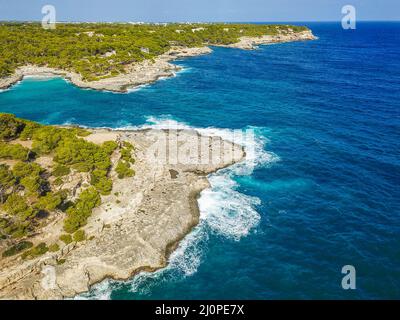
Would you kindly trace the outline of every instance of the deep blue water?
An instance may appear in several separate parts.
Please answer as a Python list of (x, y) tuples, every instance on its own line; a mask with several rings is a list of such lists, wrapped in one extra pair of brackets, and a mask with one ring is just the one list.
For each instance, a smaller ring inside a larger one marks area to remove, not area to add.
[[(79, 89), (60, 79), (45, 80), (27, 79), (10, 90), (0, 93), (0, 111), (51, 124), (71, 123), (90, 126), (122, 127), (149, 124), (164, 124), (169, 120), (198, 128), (253, 129), (256, 133), (258, 150), (256, 168), (251, 173), (239, 168), (224, 171), (212, 177), (213, 189), (205, 192), (200, 200), (202, 222), (171, 258), (171, 267), (151, 275), (143, 274), (128, 282), (105, 282), (96, 287), (89, 296), (93, 298), (108, 297), (115, 299), (191, 298), (268, 299), (315, 299), (400, 298), (400, 116), (400, 23), (359, 23), (357, 30), (342, 30), (339, 23), (307, 23), (320, 39), (316, 41), (281, 44), (263, 47), (253, 52), (215, 47), (214, 54), (178, 61), (186, 70), (172, 78), (127, 94), (116, 94)], [(341, 287), (341, 267), (350, 264), (357, 269), (357, 289), (345, 291)]]

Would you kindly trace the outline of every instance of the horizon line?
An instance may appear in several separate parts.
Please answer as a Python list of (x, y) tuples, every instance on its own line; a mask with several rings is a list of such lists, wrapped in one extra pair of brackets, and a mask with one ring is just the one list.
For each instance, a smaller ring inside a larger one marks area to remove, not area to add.
[[(327, 22), (336, 22), (340, 23), (342, 20), (291, 20), (269, 21), (121, 21), (107, 21), (105, 20), (91, 21), (75, 20), (77, 21), (69, 20), (60, 20), (55, 22), (58, 23), (104, 23), (127, 24), (131, 24), (135, 23), (146, 24), (158, 24), (191, 23), (195, 24), (220, 23), (242, 23), (246, 24), (257, 23), (272, 23), (270, 24), (279, 23), (314, 23), (318, 22), (322, 23)], [(42, 20), (1, 20), (0, 18), (0, 23), (8, 22), (25, 23), (40, 23)], [(400, 22), (400, 20), (390, 20), (392, 19), (384, 20), (378, 20), (358, 19), (357, 22)]]

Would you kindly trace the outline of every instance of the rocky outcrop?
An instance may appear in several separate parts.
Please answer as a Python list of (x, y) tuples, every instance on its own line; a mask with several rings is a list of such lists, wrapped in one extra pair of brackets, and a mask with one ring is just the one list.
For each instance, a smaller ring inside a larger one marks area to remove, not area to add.
[[(166, 266), (171, 252), (199, 221), (197, 198), (201, 191), (209, 187), (207, 175), (220, 169), (242, 160), (245, 155), (242, 147), (217, 137), (205, 137), (192, 130), (142, 130), (140, 131), (118, 131), (118, 139), (131, 142), (135, 147), (135, 176), (127, 179), (115, 179), (112, 195), (103, 197), (102, 205), (95, 209), (85, 228), (89, 240), (78, 244), (74, 243), (63, 247), (59, 252), (46, 254), (34, 260), (24, 261), (19, 258), (1, 262), (0, 283), (0, 299), (59, 299), (73, 296), (89, 290), (90, 286), (106, 278), (126, 279), (143, 270), (152, 271)], [(116, 138), (116, 131), (96, 130), (87, 139), (97, 143)]]
[(260, 37), (244, 37), (240, 38), (240, 41), (234, 44), (228, 45), (223, 45), (223, 47), (236, 48), (247, 50), (252, 50), (256, 49), (260, 45), (265, 45), (269, 44), (299, 41), (314, 40), (318, 38), (313, 35), (312, 30), (305, 30), (307, 31), (297, 32), (290, 31), (287, 33), (282, 33), (272, 36), (267, 35)]

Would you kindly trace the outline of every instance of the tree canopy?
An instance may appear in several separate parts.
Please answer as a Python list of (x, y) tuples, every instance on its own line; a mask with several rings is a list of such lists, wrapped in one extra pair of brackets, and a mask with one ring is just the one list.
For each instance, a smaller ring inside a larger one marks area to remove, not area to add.
[[(124, 163), (121, 178), (131, 176), (135, 173), (129, 166), (135, 162), (133, 155), (134, 147), (129, 143), (124, 142), (121, 147), (116, 141), (107, 141), (100, 145), (95, 144), (84, 139), (91, 132), (80, 128), (64, 128), (43, 125), (33, 122), (17, 118), (13, 115), (0, 113), (0, 127), (4, 129), (3, 135), (0, 139), (0, 161), (10, 161), (11, 165), (0, 163), (0, 241), (7, 239), (11, 240), (24, 238), (34, 234), (44, 225), (42, 219), (57, 210), (65, 211), (64, 230), (70, 234), (74, 234), (74, 241), (81, 241), (85, 240), (84, 231), (79, 229), (85, 226), (94, 208), (101, 204), (101, 195), (107, 195), (112, 192), (113, 184), (110, 174), (112, 166), (111, 157), (118, 148), (121, 157), (120, 162)], [(62, 178), (78, 172), (87, 172), (90, 176), (90, 185), (81, 186), (77, 198), (72, 197), (68, 190), (54, 190), (54, 186), (59, 186), (63, 184)], [(52, 250), (56, 250), (55, 243), (48, 248), (45, 243), (32, 248), (23, 240), (15, 244), (2, 254), (6, 256), (11, 256), (24, 250), (31, 249), (23, 254), (25, 258), (33, 258)], [(51, 158), (53, 163), (50, 170), (43, 168), (37, 160), (42, 156)], [(24, 140), (31, 140), (32, 148), (25, 147), (20, 144)], [(65, 235), (60, 239), (67, 243), (72, 240), (71, 236)], [(120, 173), (122, 165), (118, 164), (116, 170)]]
[(283, 25), (239, 24), (142, 24), (102, 23), (58, 24), (55, 30), (44, 30), (39, 23), (9, 23), (0, 23), (0, 78), (11, 75), (18, 67), (29, 64), (51, 67), (78, 73), (87, 81), (92, 81), (125, 73), (127, 65), (147, 59), (152, 59), (166, 52), (173, 46), (196, 47), (196, 46), (230, 44), (237, 42), (240, 37), (249, 36), (275, 35), (279, 32), (286, 32), (290, 29), (294, 31), (306, 30), (306, 27)]

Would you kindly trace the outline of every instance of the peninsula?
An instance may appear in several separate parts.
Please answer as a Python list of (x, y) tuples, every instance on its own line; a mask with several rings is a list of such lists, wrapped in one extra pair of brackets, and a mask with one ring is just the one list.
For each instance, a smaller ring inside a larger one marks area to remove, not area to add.
[(6, 114), (0, 114), (0, 196), (0, 299), (60, 299), (88, 291), (90, 286), (106, 278), (126, 279), (143, 270), (152, 271), (166, 266), (169, 255), (179, 242), (199, 221), (197, 198), (201, 191), (209, 187), (207, 175), (244, 159), (245, 155), (243, 147), (217, 137), (205, 137), (192, 130), (150, 130), (126, 131), (45, 126)]
[(312, 40), (316, 38), (308, 28), (302, 26), (280, 25), (238, 24), (111, 24), (104, 23), (58, 24), (55, 30), (44, 30), (39, 23), (0, 23), (0, 89), (8, 88), (26, 76), (62, 76), (79, 87), (118, 92), (126, 92), (131, 88), (150, 83), (162, 78), (173, 76), (180, 68), (170, 62), (177, 59), (211, 53), (211, 46), (220, 46), (250, 50), (260, 45), (294, 41)]

